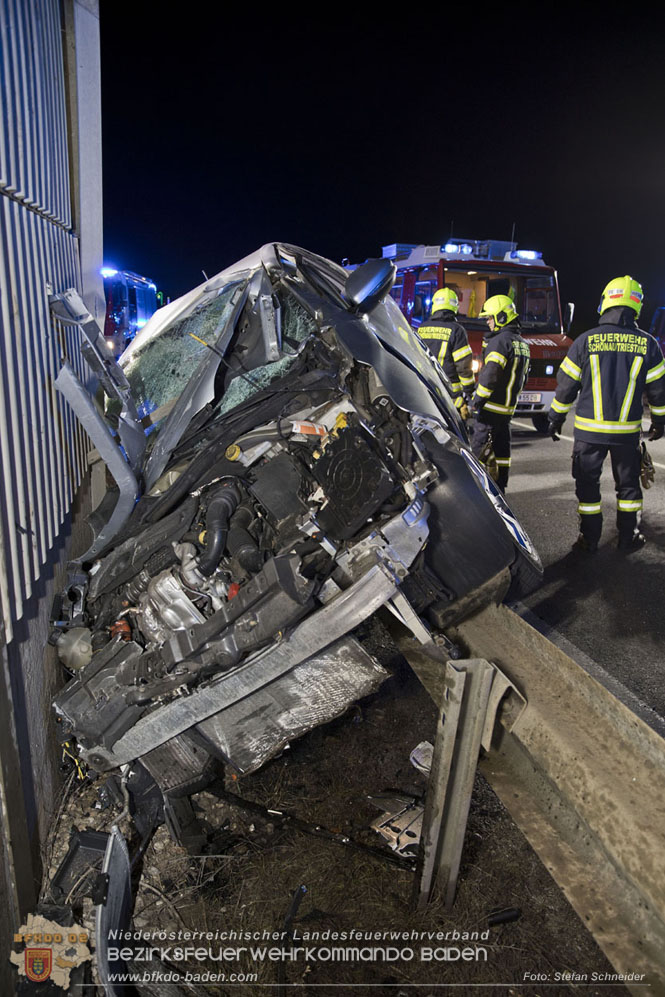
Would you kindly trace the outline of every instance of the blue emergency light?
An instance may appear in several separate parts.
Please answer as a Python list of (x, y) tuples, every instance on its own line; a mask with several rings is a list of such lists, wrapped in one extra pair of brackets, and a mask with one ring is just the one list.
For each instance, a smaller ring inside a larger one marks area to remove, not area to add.
[(511, 257), (516, 257), (520, 259), (534, 261), (542, 258), (542, 252), (522, 250), (518, 250), (511, 253)]

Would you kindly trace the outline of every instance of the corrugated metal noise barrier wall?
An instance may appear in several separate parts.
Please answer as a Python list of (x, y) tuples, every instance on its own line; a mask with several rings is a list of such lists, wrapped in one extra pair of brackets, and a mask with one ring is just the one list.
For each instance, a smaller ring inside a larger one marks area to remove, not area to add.
[(52, 385), (65, 355), (80, 376), (86, 378), (77, 328), (53, 322), (49, 313), (48, 294), (81, 286), (78, 241), (71, 228), (71, 202), (60, 3), (56, 0), (0, 0), (0, 86), (2, 93), (2, 116), (0, 120), (0, 515), (0, 606), (4, 628), (0, 640), (11, 641), (14, 623), (22, 618), (24, 607), (65, 519), (85, 467), (86, 441), (71, 412)]

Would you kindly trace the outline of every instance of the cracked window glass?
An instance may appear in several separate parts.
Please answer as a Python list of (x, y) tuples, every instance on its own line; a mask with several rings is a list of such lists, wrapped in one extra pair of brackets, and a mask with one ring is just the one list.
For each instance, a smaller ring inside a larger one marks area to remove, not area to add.
[(216, 344), (233, 314), (236, 298), (233, 292), (245, 282), (234, 282), (224, 287), (213, 299), (201, 304), (185, 317), (179, 318), (139, 345), (124, 368), (141, 419), (148, 417), (153, 427), (167, 416), (188, 382), (204, 359), (210, 357), (210, 347)]
[(285, 355), (277, 360), (253, 369), (234, 378), (230, 383), (218, 407), (216, 415), (222, 415), (253, 395), (269, 386), (272, 381), (283, 376), (292, 365), (303, 342), (311, 335), (318, 331), (317, 323), (305, 309), (288, 291), (280, 287), (277, 292), (281, 307), (282, 323), (282, 351)]

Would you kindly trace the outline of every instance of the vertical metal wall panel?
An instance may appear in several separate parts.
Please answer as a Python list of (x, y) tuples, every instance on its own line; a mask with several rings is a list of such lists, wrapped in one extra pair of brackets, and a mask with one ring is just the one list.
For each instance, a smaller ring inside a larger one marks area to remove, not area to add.
[(16, 22), (15, 4), (8, 2), (3, 21), (3, 43), (2, 60), (6, 68), (7, 92), (7, 109), (10, 115), (7, 137), (8, 153), (8, 163), (2, 167), (2, 173), (6, 177), (7, 189), (20, 197), (24, 196), (21, 183), (22, 169), (24, 123), (23, 112), (23, 96), (19, 79), (20, 69), (20, 45), (19, 28)]
[(69, 407), (52, 387), (65, 354), (81, 377), (86, 377), (77, 328), (69, 326), (56, 327), (49, 314), (48, 293), (80, 285), (77, 237), (9, 197), (0, 196), (0, 226), (2, 233), (2, 258), (0, 262), (0, 314), (3, 335), (0, 339), (0, 524), (4, 539), (5, 578), (0, 588), (7, 641), (11, 638), (13, 624), (22, 617), (25, 601), (31, 596), (34, 584), (58, 534), (83, 475), (88, 444)]
[(16, 511), (15, 529), (20, 532), (24, 578), (24, 596), (29, 598), (32, 593), (32, 581), (38, 576), (39, 562), (35, 556), (35, 542), (39, 528), (35, 521), (36, 498), (35, 489), (35, 469), (38, 462), (32, 446), (31, 429), (34, 422), (34, 387), (35, 373), (29, 366), (27, 354), (27, 337), (30, 320), (30, 305), (26, 267), (25, 216), (28, 212), (18, 211), (16, 219), (15, 241), (8, 256), (9, 280), (15, 291), (17, 306), (15, 321), (16, 335), (5, 344), (6, 375), (16, 394), (11, 400), (16, 402), (10, 416), (13, 424), (13, 464), (20, 487)]
[[(33, 407), (34, 417), (32, 431), (34, 451), (38, 456), (41, 473), (36, 479), (38, 518), (42, 526), (38, 540), (39, 544), (38, 551), (39, 564), (43, 563), (55, 537), (54, 520), (49, 488), (51, 456), (48, 440), (47, 384), (48, 368), (45, 362), (46, 346), (41, 343), (38, 301), (40, 294), (44, 294), (45, 288), (40, 288), (34, 268), (28, 267), (27, 295), (29, 303), (28, 326), (26, 340), (29, 344), (30, 364), (35, 374), (35, 386)], [(37, 217), (30, 212), (23, 212), (28, 231), (26, 240), (30, 248), (29, 253), (35, 260), (39, 259), (39, 242), (37, 236)], [(38, 390), (37, 385), (43, 385), (43, 390)]]
[(8, 193), (12, 192), (11, 178), (17, 175), (18, 170), (16, 164), (16, 145), (17, 133), (15, 125), (16, 112), (13, 79), (13, 60), (11, 56), (12, 19), (9, 5), (2, 9), (2, 19), (0, 23), (0, 66), (3, 101), (3, 111), (0, 130), (0, 189), (4, 189)]
[(0, 22), (0, 59), (3, 100), (3, 121), (0, 130), (0, 188), (67, 228), (71, 227), (71, 208), (69, 184), (69, 164), (61, 29), (59, 4), (49, 0), (4, 0)]
[[(5, 543), (2, 525), (0, 523), (0, 648), (1, 648), (6, 637), (6, 628), (10, 620), (10, 610), (11, 604), (9, 580), (7, 569), (7, 558), (5, 552)], [(4, 477), (4, 469), (0, 462), (0, 474)], [(2, 403), (1, 386), (0, 387), (0, 404)]]
[(65, 100), (65, 89), (62, 83), (63, 75), (62, 31), (59, 5), (51, 3), (41, 3), (36, 19), (39, 26), (39, 70), (36, 74), (41, 86), (44, 136), (49, 158), (44, 158), (44, 190), (51, 184), (56, 192), (53, 201), (59, 208), (45, 206), (46, 213), (53, 209), (53, 218), (58, 218), (67, 226), (71, 225), (71, 207), (69, 187), (69, 162)]
[(14, 0), (13, 21), (16, 53), (24, 53), (23, 58), (14, 58), (14, 73), (16, 84), (15, 92), (17, 96), (19, 113), (17, 119), (20, 143), (17, 159), (21, 170), (16, 179), (17, 193), (30, 205), (37, 203), (33, 177), (35, 152), (32, 137), (32, 81), (25, 56), (28, 50), (28, 41), (25, 30), (25, 21), (26, 5), (19, 0)]
[[(48, 511), (47, 515), (48, 533), (48, 544), (52, 544), (55, 537), (62, 507), (59, 492), (61, 477), (61, 458), (58, 447), (53, 447), (50, 434), (45, 433), (44, 487), (48, 496)], [(40, 374), (44, 388), (44, 426), (56, 427), (55, 412), (52, 396), (54, 392), (50, 373), (57, 364), (57, 354), (54, 330), (51, 326), (45, 336), (41, 337), (42, 347), (40, 354), (41, 365)], [(37, 271), (47, 283), (52, 283), (47, 253), (48, 249), (44, 227), (36, 223), (36, 217), (29, 213), (34, 226), (34, 249)], [(39, 328), (36, 323), (35, 332), (39, 338)]]
[[(19, 410), (18, 401), (18, 391), (11, 354), (12, 338), (15, 333), (18, 302), (11, 278), (11, 259), (13, 251), (11, 232), (7, 224), (12, 213), (12, 203), (3, 198), (3, 247), (2, 274), (0, 278), (0, 297), (2, 308), (3, 339), (0, 345), (0, 394), (3, 402), (2, 425), (0, 432), (0, 449), (3, 472), (2, 479), (3, 500), (2, 505), (3, 531), (7, 540), (7, 568), (14, 590), (15, 618), (20, 618), (26, 585), (20, 529), (20, 509), (24, 506), (23, 485), (21, 468), (16, 466), (16, 423)], [(11, 618), (5, 621), (6, 630), (11, 622)]]
[[(100, 270), (102, 259), (99, 12), (96, 0), (0, 0), (0, 666), (0, 795), (11, 801), (10, 809), (0, 808), (0, 905), (9, 918), (0, 918), (0, 940), (6, 949), (25, 915), (34, 908), (35, 886), (42, 874), (40, 854), (57, 808), (62, 785), (59, 753), (50, 704), (62, 679), (55, 649), (48, 645), (52, 599), (66, 582), (65, 563), (74, 550), (85, 550), (88, 531), (72, 500), (87, 473), (88, 440), (54, 384), (65, 355), (84, 382), (91, 377), (81, 355), (79, 329), (52, 320), (48, 296), (74, 286), (91, 305), (96, 318), (104, 315)], [(15, 984), (0, 967), (0, 991), (9, 993)], [(79, 491), (82, 515), (89, 511), (89, 491)]]

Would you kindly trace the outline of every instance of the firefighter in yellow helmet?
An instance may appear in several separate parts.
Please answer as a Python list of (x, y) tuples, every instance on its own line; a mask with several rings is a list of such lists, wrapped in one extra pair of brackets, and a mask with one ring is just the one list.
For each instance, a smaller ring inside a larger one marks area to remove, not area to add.
[(627, 274), (611, 280), (603, 291), (599, 308), (600, 323), (574, 341), (557, 374), (557, 389), (549, 414), (550, 434), (555, 441), (567, 415), (577, 398), (574, 426), (573, 471), (580, 523), (580, 534), (572, 549), (590, 553), (597, 551), (602, 529), (600, 478), (604, 461), (609, 451), (616, 490), (618, 542), (619, 549), (629, 551), (641, 548), (646, 540), (638, 528), (642, 508), (640, 435), (642, 424), (642, 397), (645, 392), (651, 409), (650, 439), (661, 438), (665, 424), (665, 363), (658, 341), (637, 327), (643, 299), (642, 286)]
[(530, 355), (528, 343), (521, 337), (518, 313), (511, 297), (502, 293), (488, 298), (478, 316), (487, 320), (488, 331), (483, 342), (482, 365), (473, 401), (475, 419), (471, 441), (472, 451), (480, 457), (490, 440), (498, 468), (497, 484), (505, 491), (508, 481), (511, 462), (511, 442), (510, 423), (516, 407), (518, 397), (528, 374)]
[(419, 327), (418, 334), (440, 365), (449, 380), (455, 404), (464, 417), (465, 398), (469, 398), (475, 383), (472, 367), (472, 353), (465, 328), (457, 320), (459, 305), (458, 296), (452, 288), (444, 287), (435, 292), (432, 299), (431, 317)]

